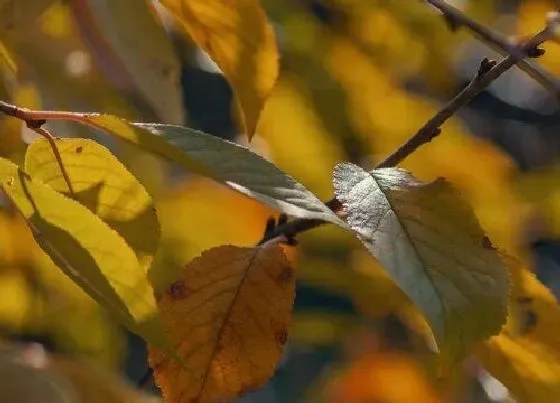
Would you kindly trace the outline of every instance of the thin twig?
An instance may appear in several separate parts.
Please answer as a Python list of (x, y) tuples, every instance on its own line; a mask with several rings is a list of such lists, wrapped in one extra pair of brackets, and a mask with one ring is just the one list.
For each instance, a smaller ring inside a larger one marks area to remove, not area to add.
[(39, 111), (33, 111), (26, 108), (21, 108), (0, 100), (0, 111), (9, 116), (22, 120), (27, 126), (29, 128), (48, 141), (54, 155), (68, 189), (71, 196), (76, 196), (68, 173), (63, 163), (61, 155), (57, 146), (55, 137), (46, 129), (42, 126), (46, 123), (46, 118), (41, 116), (37, 112)]
[(424, 0), (429, 4), (438, 9), (445, 17), (448, 21), (452, 22), (453, 27), (456, 28), (463, 26), (475, 35), (479, 40), (504, 56), (509, 55), (517, 56), (519, 59), (517, 66), (531, 77), (556, 98), (560, 98), (560, 83), (558, 79), (548, 71), (537, 64), (525, 60), (521, 50), (506, 37), (486, 26), (474, 20), (458, 9), (442, 0)]
[[(460, 109), (466, 105), (493, 82), (517, 63), (523, 57), (527, 57), (527, 52), (534, 49), (550, 38), (550, 32), (546, 28), (518, 47), (514, 55), (510, 55), (497, 64), (486, 59), (482, 61), (478, 72), (468, 85), (429, 120), (404, 144), (392, 154), (375, 167), (382, 168), (396, 166), (420, 147), (429, 142), (442, 132), (440, 127)], [(292, 238), (299, 233), (304, 232), (327, 223), (316, 219), (295, 219), (277, 227), (267, 233), (259, 243), (259, 245), (276, 237), (288, 236)], [(342, 215), (343, 205), (335, 197), (325, 204), (338, 215)]]
[(63, 177), (68, 187), (69, 193), (74, 198), (75, 193), (68, 173), (63, 163), (61, 155), (58, 148), (56, 144), (56, 140), (48, 130), (42, 127), (38, 127), (36, 128), (32, 128), (35, 132), (43, 137), (48, 141), (57, 162), (60, 168)]

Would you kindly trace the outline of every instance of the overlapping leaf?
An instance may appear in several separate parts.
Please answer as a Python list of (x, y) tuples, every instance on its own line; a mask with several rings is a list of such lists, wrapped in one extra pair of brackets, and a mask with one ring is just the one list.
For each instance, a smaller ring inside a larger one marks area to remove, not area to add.
[(427, 318), (439, 346), (445, 357), (455, 360), (461, 357), (476, 343), (498, 332), (505, 319), (508, 290), (508, 279), (506, 269), (484, 234), (470, 208), (462, 199), (456, 190), (442, 179), (429, 184), (423, 184), (405, 171), (398, 169), (380, 169), (369, 173), (352, 164), (340, 164), (335, 168), (334, 181), (337, 198), (345, 204), (348, 214), (347, 221), (373, 255), (381, 262), (391, 276)]
[(2, 188), (11, 201), (26, 219), (37, 242), (60, 268), (92, 297), (132, 330), (155, 343), (162, 345), (164, 338), (152, 289), (136, 257), (124, 240), (85, 207), (32, 178), (5, 160), (1, 160), (0, 173), (2, 180)]
[(274, 211), (258, 202), (206, 178), (192, 177), (185, 183), (170, 190), (159, 200), (157, 205), (162, 229), (162, 235), (160, 255), (161, 259), (156, 261), (148, 274), (158, 297), (180, 274), (185, 262), (190, 261), (206, 250), (216, 246), (233, 243), (238, 246), (254, 245), (263, 236), (263, 225), (270, 216), (274, 215)]
[(271, 377), (287, 339), (287, 334), (295, 292), (295, 279), (293, 271), (279, 246), (274, 245), (258, 248), (242, 248), (230, 246), (223, 246), (209, 250), (191, 262), (184, 268), (181, 278), (171, 285), (158, 302), (169, 337), (180, 359), (175, 359), (154, 348), (150, 348), (150, 365), (154, 370), (155, 378), (168, 402), (195, 402), (206, 403), (230, 400), (260, 386)]
[(216, 0), (162, 0), (162, 4), (171, 12), (181, 26), (194, 41), (198, 45), (217, 63), (234, 89), (245, 118), (245, 125), (250, 139), (254, 133), (260, 112), (266, 99), (273, 87), (278, 74), (278, 53), (273, 30), (267, 21), (265, 13), (261, 8), (258, 0), (232, 0), (228, 1)]
[(476, 348), (476, 356), (487, 370), (507, 387), (518, 403), (543, 403), (552, 401), (552, 397), (560, 396), (560, 334), (556, 331), (560, 326), (560, 308), (554, 296), (533, 274), (518, 265), (511, 264), (513, 285), (509, 303), (509, 312), (508, 321), (501, 333)]
[[(158, 249), (160, 230), (152, 199), (144, 188), (136, 179), (112, 154), (109, 150), (94, 141), (83, 139), (58, 139), (56, 144), (76, 195), (71, 197), (85, 206), (121, 235), (130, 247), (134, 250), (143, 269), (146, 273)], [(49, 142), (42, 139), (34, 142), (28, 147), (25, 159), (25, 171), (36, 179), (67, 195), (69, 191)]]
[(126, 83), (137, 88), (142, 96), (163, 122), (180, 125), (184, 120), (184, 110), (179, 82), (180, 64), (170, 40), (156, 15), (150, 8), (150, 2), (142, 0), (94, 1), (69, 1), (68, 3), (78, 24), (78, 28), (96, 57), (101, 61), (100, 65), (108, 67), (106, 73), (109, 78), (115, 78), (117, 86), (122, 86)]
[(313, 194), (302, 185), (263, 158), (244, 147), (189, 128), (169, 125), (135, 123), (130, 124), (123, 120), (110, 115), (80, 114), (75, 120), (92, 125), (144, 149), (174, 162), (190, 170), (203, 174), (223, 183), (240, 192), (287, 214), (303, 218), (316, 219), (331, 222), (345, 227), (345, 223), (341, 220)]

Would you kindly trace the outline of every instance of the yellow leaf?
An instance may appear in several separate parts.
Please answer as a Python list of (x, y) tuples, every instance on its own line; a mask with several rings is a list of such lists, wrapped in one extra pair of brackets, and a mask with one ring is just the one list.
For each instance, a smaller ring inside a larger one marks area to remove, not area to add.
[(93, 55), (99, 59), (101, 66), (110, 64), (111, 70), (106, 72), (109, 77), (115, 77), (120, 87), (126, 82), (137, 89), (162, 122), (174, 124), (182, 124), (184, 120), (184, 110), (179, 80), (180, 72), (180, 64), (169, 37), (151, 7), (151, 2), (143, 0), (139, 1), (135, 0), (105, 1), (94, 0), (92, 1), (72, 1), (68, 3), (79, 26), (80, 33), (86, 40)]
[(287, 334), (295, 292), (295, 282), (293, 270), (279, 247), (273, 245), (259, 248), (242, 248), (230, 246), (223, 246), (209, 250), (193, 261), (186, 265), (181, 278), (171, 285), (158, 302), (170, 338), (181, 361), (151, 347), (149, 353), (150, 366), (154, 369), (155, 378), (162, 390), (166, 401), (210, 403), (232, 399), (264, 384), (272, 375), (287, 338)]
[(320, 118), (313, 109), (312, 101), (306, 87), (308, 83), (300, 82), (289, 74), (279, 79), (271, 96), (268, 100), (262, 114), (259, 124), (259, 134), (269, 147), (274, 163), (307, 185), (314, 192), (327, 199), (332, 196), (332, 186), (329, 176), (325, 172), (331, 172), (336, 163), (345, 158), (340, 141), (333, 133), (329, 133)]
[(17, 333), (29, 331), (47, 335), (66, 352), (74, 354), (85, 354), (99, 362), (111, 365), (116, 365), (120, 356), (122, 344), (121, 339), (122, 333), (114, 321), (110, 320), (107, 312), (84, 293), (77, 285), (52, 263), (48, 257), (36, 244), (24, 220), (18, 215), (12, 217), (0, 211), (0, 294), (5, 296), (4, 302), (0, 306), (0, 323), (4, 331)]
[(31, 316), (40, 314), (40, 310), (42, 307), (41, 301), (32, 294), (31, 286), (27, 281), (24, 269), (13, 267), (2, 267), (0, 271), (0, 292), (3, 297), (3, 302), (0, 306), (0, 328), (5, 329), (24, 329), (27, 325), (28, 327), (37, 326), (37, 323), (26, 323)]
[[(83, 139), (57, 139), (56, 144), (75, 193), (74, 199), (85, 206), (121, 235), (127, 243), (134, 251), (144, 271), (148, 270), (159, 246), (160, 229), (152, 199), (144, 188), (112, 154), (109, 150), (94, 141)], [(25, 158), (25, 171), (35, 179), (48, 185), (60, 192), (68, 193), (68, 188), (48, 141), (41, 139), (32, 143), (28, 148)]]
[(519, 193), (533, 208), (539, 218), (545, 224), (542, 229), (548, 234), (556, 236), (560, 234), (560, 191), (558, 187), (558, 181), (560, 178), (560, 165), (557, 161), (555, 164), (515, 175), (513, 179)]
[(479, 346), (476, 351), (476, 356), (487, 370), (507, 387), (519, 403), (547, 403), (553, 401), (555, 396), (560, 396), (560, 333), (556, 331), (560, 326), (560, 308), (554, 296), (532, 273), (516, 265), (512, 265), (513, 290), (510, 297), (508, 322), (500, 334)]
[(253, 136), (258, 120), (259, 115), (265, 101), (273, 87), (278, 74), (278, 53), (273, 29), (267, 21), (266, 17), (257, 0), (193, 0), (162, 0), (162, 4), (170, 11), (184, 30), (218, 65), (232, 85), (244, 115), (246, 128), (249, 139)]
[(2, 188), (11, 201), (26, 219), (37, 242), (58, 266), (93, 298), (133, 331), (156, 343), (163, 344), (163, 334), (152, 289), (146, 275), (133, 252), (122, 238), (99, 219), (85, 207), (33, 179), (19, 169), (8, 179), (3, 179)]
[(131, 123), (110, 115), (71, 113), (65, 113), (61, 118), (75, 121), (95, 127), (191, 170), (210, 177), (229, 186), (235, 190), (285, 213), (301, 218), (311, 218), (331, 222), (346, 229), (346, 224), (312, 193), (273, 164), (245, 147), (187, 127), (158, 124)]
[(509, 285), (508, 273), (500, 258), (487, 239), (469, 205), (462, 198), (460, 193), (443, 179), (427, 184), (422, 183), (405, 170), (393, 168), (379, 169), (368, 172), (352, 164), (340, 164), (335, 168), (334, 179), (336, 197), (344, 204), (347, 210), (347, 221), (358, 237), (383, 266), (391, 277), (424, 314), (434, 334), (445, 364), (455, 364), (467, 354), (473, 346), (499, 331), (506, 318), (506, 308)]

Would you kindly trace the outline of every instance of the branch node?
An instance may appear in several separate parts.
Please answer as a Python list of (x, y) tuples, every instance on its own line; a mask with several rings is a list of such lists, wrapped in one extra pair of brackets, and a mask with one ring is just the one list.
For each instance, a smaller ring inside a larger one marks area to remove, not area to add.
[(490, 71), (497, 63), (497, 61), (492, 59), (484, 58), (480, 63), (479, 68), (477, 74), (477, 78), (480, 78)]
[(28, 128), (33, 129), (37, 129), (43, 126), (46, 122), (46, 120), (44, 119), (41, 119), (37, 120), (26, 120), (25, 122)]
[(450, 14), (444, 13), (443, 16), (446, 25), (451, 32), (457, 32), (462, 25), (460, 21), (452, 15)]
[(534, 47), (526, 50), (526, 53), (529, 58), (538, 58), (545, 54), (545, 50), (537, 46)]

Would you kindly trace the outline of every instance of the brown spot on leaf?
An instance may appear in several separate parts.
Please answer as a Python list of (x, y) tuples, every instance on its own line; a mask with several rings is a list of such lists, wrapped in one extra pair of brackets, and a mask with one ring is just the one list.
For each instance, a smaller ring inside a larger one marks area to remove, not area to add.
[(82, 146), (78, 146), (75, 151), (79, 154), (82, 153), (83, 149), (83, 148)]
[(277, 278), (279, 282), (284, 283), (290, 282), (293, 279), (294, 275), (294, 271), (292, 267), (288, 265), (282, 267), (280, 272)]
[(489, 238), (486, 236), (485, 235), (482, 239), (481, 244), (484, 249), (491, 250), (496, 250), (496, 249)]
[(170, 285), (167, 290), (168, 295), (173, 299), (182, 299), (186, 297), (187, 291), (185, 285), (183, 281), (179, 280)]
[(521, 296), (517, 298), (517, 302), (521, 304), (529, 304), (533, 302), (533, 298), (529, 296)]
[(277, 330), (275, 333), (275, 338), (277, 342), (280, 346), (284, 346), (286, 343), (288, 339), (288, 333), (286, 328), (282, 328), (284, 329)]

